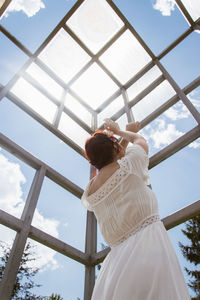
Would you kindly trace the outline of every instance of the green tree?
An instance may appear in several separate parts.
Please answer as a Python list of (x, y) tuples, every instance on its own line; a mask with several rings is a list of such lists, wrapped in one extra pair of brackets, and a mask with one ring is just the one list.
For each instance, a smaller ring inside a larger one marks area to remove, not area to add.
[[(12, 294), (11, 298), (20, 300), (25, 299), (41, 299), (41, 297), (34, 294), (30, 291), (35, 287), (40, 287), (41, 285), (35, 283), (32, 279), (37, 273), (40, 270), (37, 268), (32, 268), (28, 266), (28, 263), (37, 259), (35, 258), (34, 257), (34, 252), (32, 252), (33, 245), (32, 247), (30, 243), (27, 243), (27, 244), (23, 253), (15, 283)], [(5, 269), (6, 264), (8, 260), (10, 252), (10, 247), (9, 247), (2, 243), (4, 242), (0, 242), (0, 246), (2, 250), (3, 254), (3, 255), (0, 259), (0, 280), (2, 279)]]
[[(37, 259), (33, 250), (34, 246), (29, 243), (27, 243), (21, 260), (20, 265), (16, 279), (11, 298), (13, 300), (37, 300), (35, 299), (42, 300), (64, 300), (61, 296), (57, 294), (46, 297), (42, 296), (38, 296), (31, 292), (32, 289), (36, 287), (40, 287), (42, 285), (34, 283), (33, 278), (38, 272), (40, 270), (37, 268), (32, 268), (29, 266), (29, 262), (34, 261)], [(10, 252), (10, 247), (0, 241), (0, 247), (2, 251), (2, 257), (0, 257), (0, 280), (2, 279), (5, 269), (6, 264), (8, 260)]]
[[(183, 234), (187, 236), (191, 243), (188, 247), (188, 245), (183, 245), (183, 244), (179, 242), (179, 246), (181, 249), (183, 255), (189, 262), (194, 264), (195, 267), (199, 265), (200, 265), (200, 215), (197, 216), (191, 219), (186, 222), (186, 230), (180, 230), (184, 233)], [(187, 273), (193, 279), (189, 280), (188, 286), (196, 293), (196, 297), (193, 297), (192, 300), (200, 300), (200, 268), (194, 270), (190, 270), (186, 267), (184, 268)]]
[(60, 295), (56, 294), (55, 295), (53, 294), (47, 299), (50, 300), (63, 300), (63, 299)]

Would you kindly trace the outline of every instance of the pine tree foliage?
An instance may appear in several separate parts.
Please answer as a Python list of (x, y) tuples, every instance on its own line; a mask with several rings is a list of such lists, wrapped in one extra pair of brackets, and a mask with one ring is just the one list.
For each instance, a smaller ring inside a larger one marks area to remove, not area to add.
[[(63, 300), (63, 299), (60, 295), (56, 294), (51, 294), (51, 296), (43, 297), (45, 296), (38, 296), (31, 292), (32, 289), (36, 287), (40, 287), (42, 285), (34, 283), (33, 278), (38, 272), (40, 270), (37, 268), (31, 268), (29, 263), (34, 261), (37, 259), (33, 250), (34, 246), (29, 243), (27, 243), (21, 260), (20, 265), (11, 298), (13, 300), (37, 300), (35, 299), (42, 300)], [(5, 267), (9, 257), (10, 251), (10, 247), (0, 241), (0, 247), (2, 251), (2, 257), (0, 257), (0, 280), (1, 280), (5, 271)]]
[(188, 286), (196, 293), (196, 297), (192, 298), (192, 300), (200, 300), (200, 215), (197, 216), (191, 219), (186, 222), (186, 230), (181, 230), (185, 236), (189, 239), (191, 243), (188, 247), (188, 245), (183, 245), (183, 244), (179, 242), (179, 246), (181, 249), (183, 255), (189, 262), (194, 264), (195, 268), (195, 270), (189, 270), (188, 268), (184, 268), (187, 273), (193, 279), (189, 280)]
[[(37, 296), (30, 291), (35, 287), (40, 287), (41, 285), (34, 283), (33, 278), (37, 273), (39, 271), (38, 268), (32, 268), (29, 266), (29, 262), (37, 260), (34, 256), (34, 252), (31, 252), (33, 247), (30, 243), (27, 243), (20, 264), (14, 287), (11, 298), (20, 300), (25, 299), (41, 299), (41, 297)], [(10, 247), (7, 246), (1, 242), (0, 241), (0, 245), (3, 255), (0, 259), (0, 280), (1, 280), (5, 271), (5, 267), (9, 257), (10, 251)]]
[(63, 300), (63, 299), (60, 295), (56, 294), (55, 295), (53, 294), (47, 299), (50, 300)]

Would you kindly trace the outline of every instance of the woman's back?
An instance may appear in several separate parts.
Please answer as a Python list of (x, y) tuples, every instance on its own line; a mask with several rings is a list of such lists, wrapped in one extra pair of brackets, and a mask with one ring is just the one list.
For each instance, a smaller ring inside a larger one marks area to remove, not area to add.
[(94, 211), (96, 217), (100, 227), (101, 232), (107, 242), (111, 245), (113, 245), (126, 238), (150, 216), (158, 215), (158, 207), (157, 200), (151, 189), (147, 186), (149, 177), (148, 176), (148, 157), (143, 149), (137, 145), (132, 145), (127, 151), (125, 156), (110, 168), (107, 169), (107, 179), (103, 177), (96, 181), (96, 185), (91, 180), (84, 193), (82, 199), (83, 204), (90, 210)]

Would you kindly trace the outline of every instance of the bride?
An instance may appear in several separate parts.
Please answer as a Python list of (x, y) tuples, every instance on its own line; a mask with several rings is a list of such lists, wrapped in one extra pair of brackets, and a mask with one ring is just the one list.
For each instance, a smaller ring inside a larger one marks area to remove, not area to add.
[[(179, 262), (166, 230), (159, 216), (157, 199), (154, 193), (149, 186), (150, 180), (148, 170), (149, 159), (148, 156), (148, 146), (147, 141), (137, 132), (141, 129), (139, 122), (128, 123), (124, 132), (119, 128), (118, 124), (110, 119), (105, 119), (105, 130), (95, 132), (85, 143), (85, 155), (89, 162), (99, 170), (98, 174), (91, 179), (84, 192), (81, 200), (84, 206), (89, 210), (94, 212), (102, 234), (105, 240), (111, 248), (111, 250), (104, 261), (96, 281), (92, 296), (92, 300), (190, 300), (190, 298), (182, 271), (180, 267)], [(122, 138), (120, 141), (112, 135), (116, 135)], [(130, 147), (126, 147), (130, 142)]]

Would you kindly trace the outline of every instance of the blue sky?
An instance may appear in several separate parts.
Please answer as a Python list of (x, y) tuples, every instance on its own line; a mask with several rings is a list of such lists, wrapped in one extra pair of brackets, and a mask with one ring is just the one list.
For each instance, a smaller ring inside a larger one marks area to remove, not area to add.
[[(42, 160), (76, 184), (84, 189), (89, 179), (89, 166), (85, 159), (5, 97), (0, 103), (0, 131), (5, 135), (38, 158)], [(199, 199), (199, 178), (200, 162), (199, 158), (200, 150), (200, 140), (196, 141), (150, 170), (152, 187), (158, 198), (160, 216), (162, 218)], [(84, 251), (86, 212), (78, 199), (48, 179), (45, 179), (34, 216), (33, 225), (55, 236), (80, 250)], [(159, 54), (180, 35), (190, 27), (179, 9), (171, 3), (169, 8), (164, 0), (158, 5), (159, 1), (146, 0), (141, 1), (116, 0), (115, 3), (155, 55)], [(59, 0), (59, 4), (54, 0), (36, 0), (28, 7), (23, 0), (17, 12), (16, 6), (1, 19), (0, 23), (30, 51), (34, 53), (48, 35), (76, 2), (71, 0)], [(46, 247), (37, 244), (37, 265), (42, 269), (35, 280), (43, 285), (38, 290), (38, 294), (49, 295), (53, 292), (59, 293), (67, 300), (83, 299), (84, 267), (80, 264), (50, 250)], [(0, 208), (18, 217), (21, 215), (35, 172), (34, 170), (1, 148), (0, 154), (1, 178)], [(151, 156), (197, 125), (197, 123), (180, 101), (148, 125), (142, 132), (149, 142)], [(160, 61), (182, 89), (199, 75), (200, 63), (198, 56), (200, 48), (200, 34), (194, 31), (186, 39), (164, 58)], [(27, 60), (27, 56), (0, 32), (1, 55), (0, 60), (0, 84), (6, 85), (13, 76)], [(145, 97), (144, 102), (131, 110), (139, 121), (144, 117), (146, 106), (148, 112), (156, 108), (169, 98), (170, 92), (169, 87), (164, 84), (147, 97)], [(183, 258), (178, 246), (178, 241), (189, 243), (180, 230), (185, 226), (181, 225), (168, 231), (182, 268), (186, 267), (193, 267)], [(187, 96), (200, 112), (200, 88), (198, 87)], [(1, 226), (0, 239), (10, 244), (15, 234), (13, 231)], [(134, 96), (136, 84), (128, 92), (131, 101)], [(98, 231), (98, 250), (101, 250), (102, 238)], [(124, 128), (126, 120), (123, 116), (119, 121), (120, 125)], [(110, 107), (106, 113), (111, 113), (114, 107)], [(140, 83), (138, 89), (142, 89), (144, 83)], [(187, 282), (190, 278), (184, 273)], [(155, 9), (155, 3), (159, 9)], [(149, 100), (154, 99), (154, 103)]]

